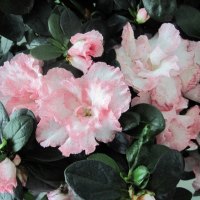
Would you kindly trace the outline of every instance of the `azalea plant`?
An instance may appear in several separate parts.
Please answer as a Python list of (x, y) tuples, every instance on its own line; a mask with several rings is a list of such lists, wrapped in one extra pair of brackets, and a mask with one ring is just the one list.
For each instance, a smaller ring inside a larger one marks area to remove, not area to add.
[[(200, 196), (200, 57), (200, 29), (199, 25), (200, 13), (200, 2), (193, 0), (148, 0), (42, 0), (21, 0), (17, 3), (13, 0), (0, 0), (0, 128), (0, 199), (5, 200), (191, 200), (193, 196)], [(194, 193), (177, 185), (182, 180), (193, 180), (192, 185)]]

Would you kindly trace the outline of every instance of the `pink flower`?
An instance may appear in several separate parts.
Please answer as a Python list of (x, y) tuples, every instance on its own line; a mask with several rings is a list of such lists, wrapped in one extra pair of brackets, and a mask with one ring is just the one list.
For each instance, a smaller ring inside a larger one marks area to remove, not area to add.
[(14, 164), (10, 159), (6, 158), (6, 159), (0, 162), (0, 175), (1, 173), (0, 180), (0, 193), (13, 193), (13, 189), (17, 186), (16, 173), (16, 168)]
[(67, 58), (73, 66), (79, 69), (85, 73), (86, 73), (89, 68), (92, 64), (93, 62), (91, 58), (92, 57), (99, 57), (102, 55), (103, 51), (103, 36), (97, 31), (93, 30), (84, 34), (78, 33), (70, 38), (72, 39), (70, 40), (73, 45), (68, 51), (68, 58)]
[[(125, 76), (127, 83), (135, 89), (139, 91), (147, 91), (151, 90), (157, 86), (159, 82), (162, 77), (171, 77), (179, 75), (180, 73), (187, 65), (192, 63), (193, 53), (188, 50), (188, 41), (182, 40), (177, 29), (171, 24), (163, 24), (160, 28), (158, 33), (154, 37), (149, 40), (145, 35), (141, 36), (136, 39), (134, 38), (134, 34), (131, 26), (129, 23), (123, 28), (122, 39), (122, 44), (120, 48), (116, 49), (117, 59), (119, 61), (122, 71)], [(184, 66), (182, 61), (184, 58)]]
[(147, 12), (145, 8), (141, 8), (140, 10), (139, 8), (136, 18), (136, 20), (138, 24), (142, 24), (146, 22), (150, 17)]
[(174, 78), (162, 77), (160, 80), (159, 84), (155, 88), (148, 92), (140, 92), (138, 93), (138, 97), (135, 97), (132, 101), (132, 105), (135, 105), (141, 103), (147, 103), (155, 106), (161, 111), (167, 111), (174, 110), (179, 111), (185, 108), (187, 108), (187, 105), (188, 101), (184, 98), (182, 96), (181, 89), (182, 87), (180, 79), (178, 77)]
[(166, 127), (164, 131), (157, 136), (157, 143), (165, 145), (173, 149), (180, 151), (184, 150), (186, 147), (190, 146), (191, 141), (192, 139), (196, 139), (199, 134), (200, 130), (200, 109), (198, 106), (194, 106), (185, 114), (187, 115), (179, 115), (177, 114), (173, 111), (166, 112), (162, 112), (166, 121)]
[[(60, 146), (59, 150), (66, 156), (79, 153), (85, 150), (86, 155), (93, 152), (98, 144), (97, 141), (108, 142), (114, 140), (115, 132), (121, 130), (120, 124), (118, 120), (122, 113), (126, 111), (129, 107), (130, 99), (130, 93), (128, 87), (124, 82), (124, 78), (119, 69), (109, 66), (104, 63), (97, 63), (92, 65), (88, 72), (80, 78), (76, 79), (72, 77), (64, 79), (63, 85), (57, 88), (48, 94), (41, 98), (41, 100), (39, 104), (41, 121), (39, 122), (36, 137), (39, 143), (44, 147), (51, 146)], [(48, 73), (46, 76), (46, 80), (48, 80)], [(55, 70), (55, 77), (56, 75), (56, 68)]]
[(42, 62), (35, 59), (30, 55), (23, 54), (19, 54), (12, 58), (10, 62), (6, 61), (0, 69), (0, 80), (1, 78), (0, 87), (0, 99), (4, 104), (9, 113), (10, 113), (16, 109), (21, 108), (27, 108), (31, 110), (35, 113), (37, 113), (37, 106), (35, 102), (38, 97), (38, 91), (40, 87), (41, 70)]

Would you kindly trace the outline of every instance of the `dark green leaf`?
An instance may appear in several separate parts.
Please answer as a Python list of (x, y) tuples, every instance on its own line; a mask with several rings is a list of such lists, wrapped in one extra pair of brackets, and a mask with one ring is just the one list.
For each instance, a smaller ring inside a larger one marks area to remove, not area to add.
[(60, 19), (60, 25), (62, 30), (69, 40), (71, 37), (71, 36), (75, 35), (75, 34), (80, 32), (81, 28), (81, 24), (82, 26), (80, 19), (70, 10), (71, 9), (65, 8), (61, 14)]
[(119, 121), (120, 121), (120, 123), (123, 129), (123, 131), (128, 131), (138, 126), (140, 122), (140, 115), (137, 113), (130, 110), (131, 111), (128, 111), (122, 114)]
[(155, 19), (155, 20), (163, 22), (164, 21), (170, 21), (173, 17), (175, 13), (177, 6), (176, 0), (172, 0), (168, 1), (164, 0), (142, 0), (145, 8), (150, 16), (151, 16), (151, 18)]
[(1, 35), (11, 40), (16, 41), (20, 41), (22, 38), (24, 34), (25, 29), (24, 26), (23, 20), (21, 16), (10, 14), (5, 14), (1, 12), (0, 13), (0, 35)]
[(143, 147), (139, 158), (138, 165), (146, 165), (149, 170), (151, 174), (151, 177), (149, 181), (148, 188), (156, 193), (156, 199), (161, 200), (166, 198), (162, 198), (168, 195), (176, 186), (179, 181), (184, 170), (184, 161), (182, 156), (180, 152), (171, 149), (165, 146), (159, 145), (153, 145), (151, 146), (147, 146)]
[(59, 8), (55, 8), (51, 14), (48, 20), (48, 25), (49, 31), (55, 40), (56, 40), (62, 44), (64, 40), (64, 34), (60, 26), (60, 12)]
[(114, 4), (115, 9), (123, 9), (128, 10), (129, 6), (130, 8), (129, 0), (122, 0), (124, 1), (120, 0), (113, 0), (115, 4), (115, 6)]
[(4, 160), (6, 160), (4, 159), (8, 156), (6, 154), (2, 153), (0, 153), (0, 162)]
[(6, 125), (9, 121), (9, 117), (6, 110), (5, 109), (5, 108), (1, 102), (0, 103), (0, 129), (2, 129), (3, 130)]
[(34, 0), (23, 0), (17, 1), (17, 2), (16, 4), (16, 0), (0, 0), (0, 7), (1, 11), (5, 12), (6, 13), (20, 15), (27, 13), (29, 13), (32, 8), (34, 4)]
[(120, 133), (116, 133), (115, 137), (113, 141), (109, 143), (107, 143), (107, 145), (117, 152), (121, 154), (125, 154), (127, 149), (129, 146), (129, 142), (127, 136), (127, 135), (122, 132)]
[(110, 157), (105, 154), (100, 153), (96, 153), (91, 155), (86, 159), (91, 160), (95, 160), (100, 161), (107, 165), (111, 167), (115, 170), (115, 172), (119, 173), (120, 171), (118, 164)]
[(43, 60), (49, 60), (54, 59), (61, 56), (63, 54), (62, 50), (52, 45), (48, 44), (44, 45), (42, 45), (30, 50), (32, 56), (33, 56), (38, 59)]
[(108, 14), (111, 13), (114, 7), (114, 4), (113, 0), (97, 0), (96, 5), (98, 10), (100, 10)]
[(165, 120), (163, 117), (162, 113), (155, 107), (149, 104), (146, 104), (142, 103), (144, 104), (139, 104), (131, 108), (129, 111), (136, 113), (139, 115), (140, 115), (140, 125), (134, 128), (130, 131), (130, 134), (135, 135), (140, 134), (145, 126), (148, 125), (149, 125), (150, 132), (149, 130), (149, 136), (154, 136), (160, 133), (164, 130), (165, 126)]
[(3, 137), (7, 140), (12, 144), (12, 149), (14, 152), (18, 152), (27, 142), (33, 131), (34, 125), (34, 121), (32, 117), (28, 116), (20, 116), (17, 118), (15, 118), (10, 121), (5, 127), (3, 131)]
[(24, 21), (33, 31), (41, 36), (50, 36), (50, 34), (48, 28), (48, 19), (50, 15), (52, 10), (50, 4), (46, 1), (37, 0), (35, 3), (33, 8), (30, 13), (24, 16), (23, 17)]
[(2, 66), (3, 65), (5, 61), (9, 61), (13, 56), (13, 54), (9, 52), (5, 54), (1, 57), (0, 58), (0, 66)]
[(192, 198), (192, 193), (186, 189), (182, 188), (176, 188), (176, 190), (173, 200), (180, 200), (178, 199), (183, 200), (191, 200)]
[(176, 22), (179, 27), (189, 36), (195, 37), (199, 39), (200, 37), (200, 25), (199, 21), (200, 17), (200, 13), (197, 9), (190, 6), (183, 5), (177, 10), (176, 15)]
[(65, 171), (65, 179), (66, 181), (70, 186), (78, 195), (84, 199), (91, 200), (116, 200), (121, 198), (122, 196), (122, 190), (125, 189), (125, 184), (119, 175), (109, 166), (101, 162), (93, 160), (82, 160), (84, 161), (79, 161), (74, 163), (68, 167)]

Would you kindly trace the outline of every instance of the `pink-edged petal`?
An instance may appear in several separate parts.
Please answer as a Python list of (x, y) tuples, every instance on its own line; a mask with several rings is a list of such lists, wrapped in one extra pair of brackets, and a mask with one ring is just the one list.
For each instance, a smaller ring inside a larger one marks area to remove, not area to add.
[(167, 54), (162, 51), (160, 47), (156, 47), (150, 54), (149, 57), (151, 61), (151, 64), (155, 66), (158, 66), (165, 57), (167, 57)]
[(71, 56), (70, 58), (69, 56), (69, 61), (71, 64), (71, 65), (80, 70), (84, 73), (86, 73), (88, 69), (89, 69), (93, 62), (91, 59), (92, 58), (87, 56), (86, 58), (81, 56)]
[(61, 87), (63, 84), (63, 82), (69, 79), (73, 79), (74, 78), (73, 74), (65, 69), (61, 68), (51, 68), (43, 78), (42, 81), (42, 86), (40, 90), (40, 96), (44, 95), (48, 95), (46, 94), (51, 93), (57, 89), (61, 88)]
[(151, 92), (151, 96), (152, 104), (159, 108), (160, 110), (164, 111), (168, 111), (172, 109), (181, 110), (185, 108), (187, 108), (187, 100), (182, 97), (181, 90), (181, 83), (179, 79), (164, 77), (162, 77), (159, 82), (159, 83)]
[(200, 103), (200, 84), (199, 84), (194, 88), (185, 93), (184, 94), (185, 97), (189, 99), (197, 102)]
[(173, 24), (167, 23), (163, 23), (165, 24), (162, 24), (158, 32), (158, 39), (157, 44), (163, 51), (167, 53), (175, 51), (178, 47), (181, 41), (181, 39), (179, 31), (175, 28)]
[(190, 116), (192, 118), (193, 122), (192, 124), (188, 129), (190, 133), (190, 138), (192, 139), (196, 139), (198, 136), (200, 132), (200, 107), (196, 105), (196, 106), (191, 107), (188, 111), (187, 110), (186, 116)]
[(183, 93), (185, 93), (192, 89), (196, 87), (196, 86), (200, 80), (200, 67), (196, 65), (192, 66), (189, 66), (182, 72), (180, 76), (182, 83), (183, 87), (182, 89)]
[(127, 55), (127, 56), (132, 57), (135, 55), (136, 49), (135, 40), (133, 30), (130, 23), (128, 23), (124, 26), (122, 34), (122, 46), (125, 51)]
[(114, 139), (116, 132), (117, 132), (121, 131), (121, 127), (119, 121), (117, 120), (112, 112), (106, 112), (102, 117), (101, 123), (101, 127), (100, 128), (96, 130), (95, 135), (96, 140), (99, 141), (106, 143), (110, 142)]
[(0, 162), (0, 193), (13, 193), (13, 189), (17, 186), (16, 173), (16, 168), (14, 164), (10, 159), (6, 158), (6, 159)]
[(43, 117), (40, 121), (37, 127), (36, 134), (36, 138), (38, 142), (39, 142), (41, 146), (46, 147), (50, 146), (54, 147), (62, 145), (68, 137), (67, 132), (67, 131), (64, 125), (60, 124), (53, 119)]
[(76, 97), (71, 93), (66, 90), (60, 89), (58, 90), (57, 90), (43, 99), (40, 99), (40, 101), (38, 101), (40, 112), (39, 110), (39, 115), (41, 118), (44, 117), (48, 117), (52, 118), (52, 117), (59, 121), (65, 121), (74, 111), (78, 104), (78, 101)]

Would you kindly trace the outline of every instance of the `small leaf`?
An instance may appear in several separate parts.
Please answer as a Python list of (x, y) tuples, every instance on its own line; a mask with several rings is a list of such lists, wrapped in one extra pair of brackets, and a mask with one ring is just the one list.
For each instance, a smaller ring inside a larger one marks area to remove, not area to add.
[(25, 30), (25, 28), (22, 17), (17, 15), (9, 14), (5, 14), (0, 11), (0, 35), (1, 35), (11, 40), (16, 41), (20, 41), (22, 38), (24, 34)]
[(199, 21), (200, 17), (200, 13), (197, 9), (190, 6), (183, 5), (177, 10), (176, 15), (176, 22), (179, 27), (189, 36), (195, 37), (199, 39), (200, 39), (200, 25)]
[(114, 172), (120, 173), (120, 170), (118, 164), (114, 161), (116, 160), (114, 160), (110, 157), (105, 154), (100, 153), (96, 153), (91, 155), (86, 159), (91, 160), (96, 160), (102, 162), (107, 165), (111, 167), (116, 171)]
[(75, 34), (80, 32), (81, 28), (81, 24), (82, 25), (80, 20), (70, 9), (66, 8), (65, 8), (63, 12), (61, 14), (60, 19), (60, 23), (62, 31), (63, 31), (69, 40), (71, 38), (71, 36), (75, 35)]
[(49, 60), (54, 59), (60, 57), (63, 53), (64, 52), (60, 49), (56, 47), (49, 44), (45, 44), (47, 45), (42, 45), (30, 50), (32, 56), (38, 59), (43, 60)]
[(9, 51), (13, 44), (13, 41), (10, 40), (2, 36), (1, 39), (1, 49), (3, 53), (4, 54), (5, 54)]
[(17, 118), (15, 118), (10, 121), (5, 127), (3, 131), (3, 136), (6, 140), (10, 141), (12, 145), (12, 149), (14, 152), (18, 152), (27, 142), (31, 135), (33, 131), (34, 125), (34, 121), (32, 117), (28, 116), (20, 116)]
[(1, 102), (0, 103), (0, 129), (2, 129), (3, 130), (6, 125), (9, 121), (9, 117), (6, 110), (5, 109), (5, 108)]
[(150, 16), (154, 19), (158, 21), (164, 22), (165, 21), (170, 21), (173, 17), (175, 13), (177, 6), (176, 0), (172, 0), (168, 1), (164, 0), (142, 0), (143, 3), (145, 8)]
[(60, 26), (60, 18), (59, 13), (60, 15), (59, 11), (58, 7), (54, 9), (48, 20), (48, 23), (49, 31), (53, 37), (55, 39), (61, 43), (61, 44), (63, 43), (64, 35), (62, 30)]
[(69, 166), (64, 172), (66, 181), (69, 185), (75, 192), (79, 196), (84, 199), (91, 200), (114, 200), (121, 199), (121, 198), (123, 194), (123, 190), (126, 190), (126, 185), (125, 183), (119, 175), (109, 166), (101, 162), (93, 160), (83, 160), (74, 163)]

